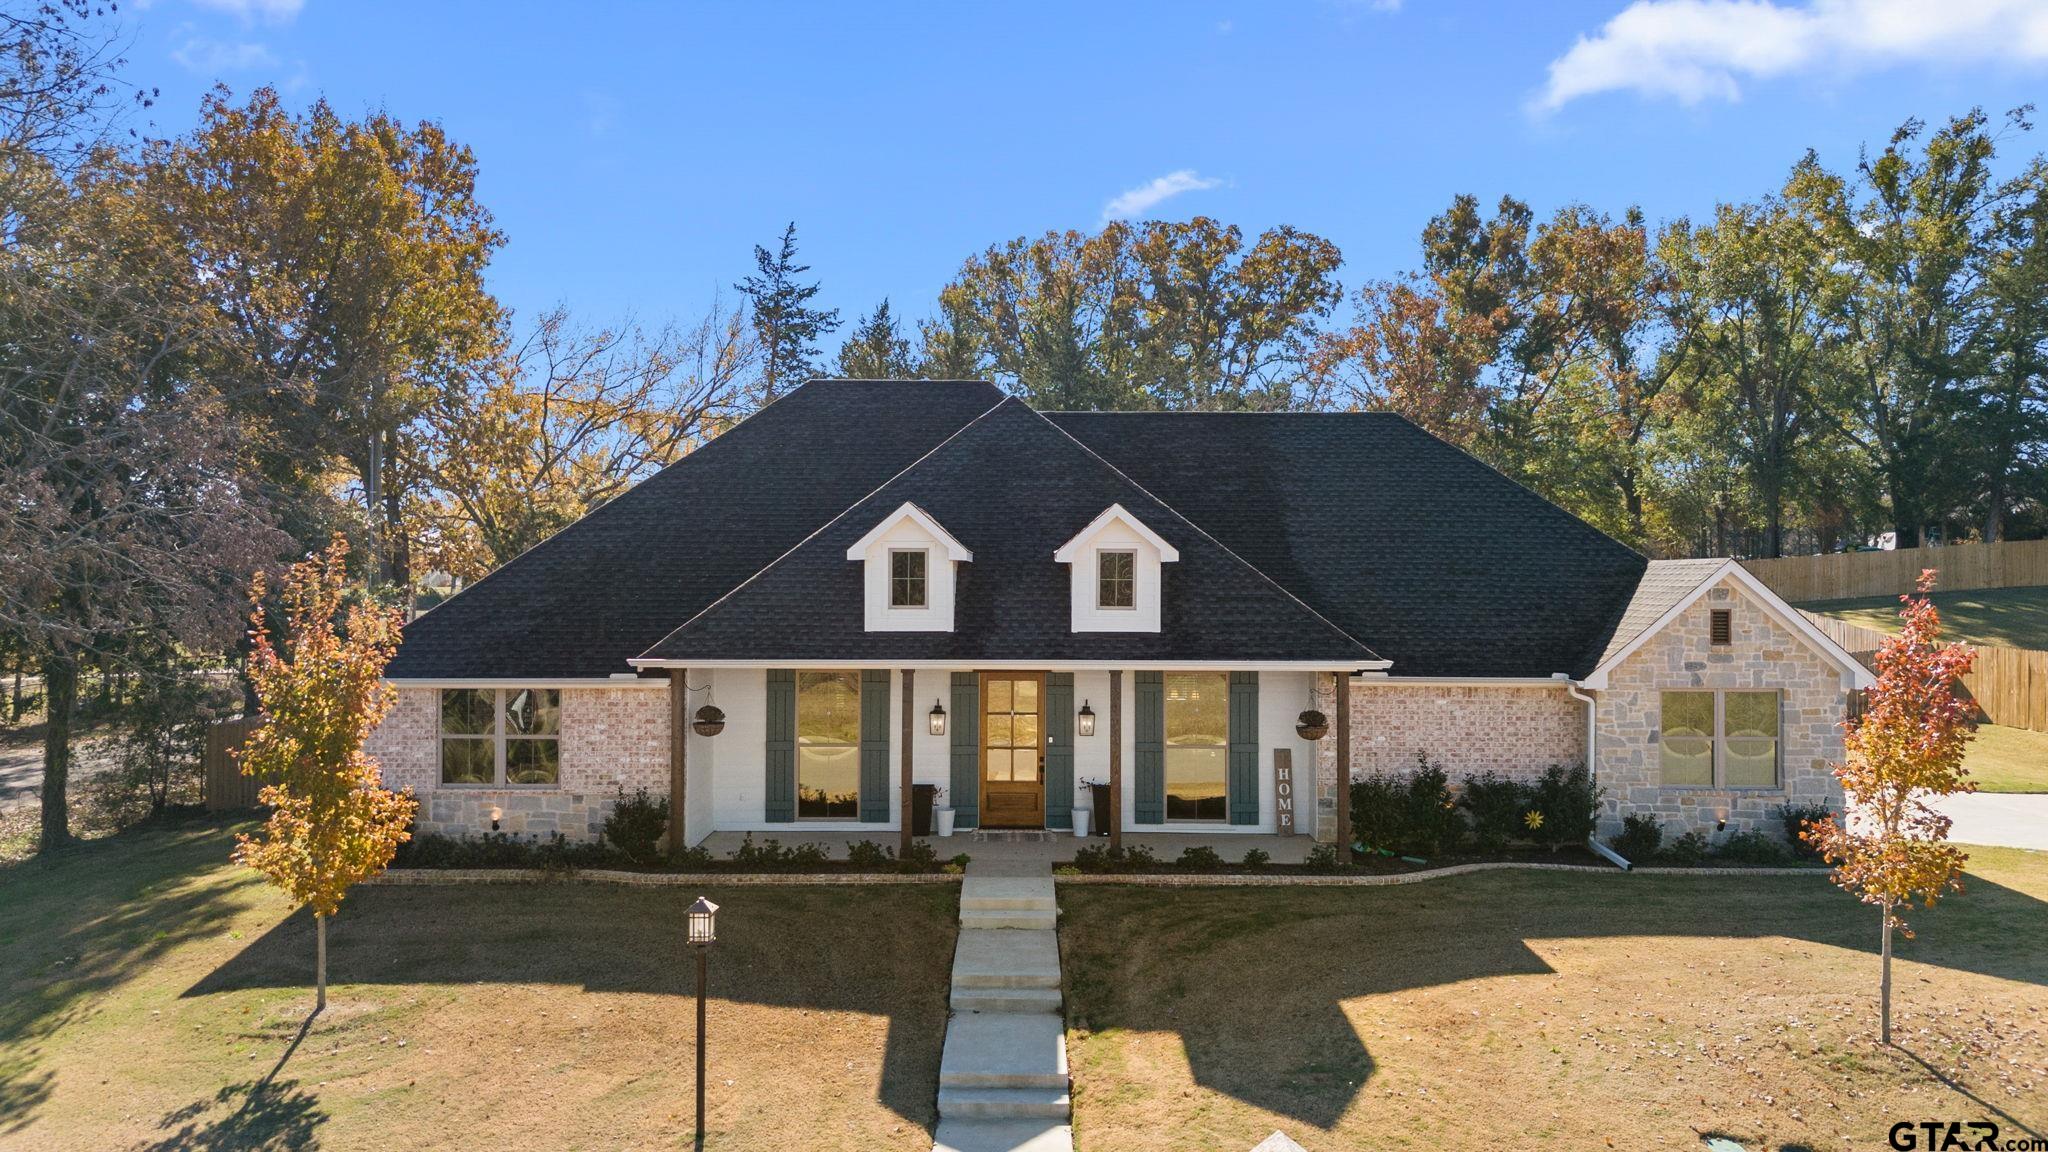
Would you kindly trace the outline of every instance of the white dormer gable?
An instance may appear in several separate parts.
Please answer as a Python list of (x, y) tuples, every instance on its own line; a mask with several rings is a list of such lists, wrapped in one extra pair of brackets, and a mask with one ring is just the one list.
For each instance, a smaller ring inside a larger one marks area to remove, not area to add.
[(1178, 550), (1119, 504), (1113, 504), (1055, 552), (1054, 561), (1070, 566), (1072, 631), (1076, 632), (1159, 632), (1161, 627), (1162, 564), (1179, 561)]
[(904, 503), (847, 549), (846, 559), (864, 564), (865, 631), (953, 631), (957, 563), (972, 561), (974, 555), (931, 516), (913, 503)]

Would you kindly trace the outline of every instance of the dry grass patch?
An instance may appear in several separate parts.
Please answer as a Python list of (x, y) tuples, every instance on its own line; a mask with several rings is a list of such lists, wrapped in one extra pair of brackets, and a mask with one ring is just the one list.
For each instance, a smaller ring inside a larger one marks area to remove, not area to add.
[[(76, 850), (51, 869), (33, 861), (0, 871), (0, 1148), (70, 1148), (671, 1148), (687, 1144), (693, 1113), (694, 972), (679, 942), (681, 910), (698, 891), (576, 885), (358, 888), (330, 929), (331, 1009), (303, 1032), (313, 944), (309, 918), (286, 915), (272, 892), (224, 862), (230, 839), (216, 827), (191, 826), (126, 834)], [(714, 879), (702, 891), (724, 906), (710, 972), (711, 1149), (929, 1148), (957, 895), (952, 887), (718, 889)]]
[(1512, 1147), (1699, 1148), (1701, 1132), (1727, 1133), (1753, 1149), (1878, 1147), (1895, 1120), (1995, 1119), (2009, 1136), (2048, 1131), (2048, 854), (1974, 848), (1968, 893), (1913, 919), (1921, 938), (1901, 944), (1894, 1018), (1903, 1044), (1889, 1051), (1875, 1043), (1876, 916), (1819, 877), (1672, 877), (1494, 872), (1401, 888), (1244, 890), (1069, 886), (1061, 892), (1077, 1143), (1083, 1149), (1245, 1148), (1278, 1127), (1308, 1146), (1474, 1150)]

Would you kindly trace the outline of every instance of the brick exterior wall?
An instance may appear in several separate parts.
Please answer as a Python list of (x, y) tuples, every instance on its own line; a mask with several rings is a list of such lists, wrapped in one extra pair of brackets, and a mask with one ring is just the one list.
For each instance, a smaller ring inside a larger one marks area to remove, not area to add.
[[(1512, 685), (1492, 686), (1410, 685), (1354, 680), (1351, 691), (1352, 778), (1361, 779), (1376, 773), (1399, 774), (1413, 769), (1420, 750), (1445, 769), (1455, 786), (1463, 777), (1489, 771), (1532, 780), (1553, 764), (1570, 765), (1584, 762), (1585, 705), (1558, 687)], [(1316, 839), (1329, 841), (1335, 834), (1336, 762), (1335, 724), (1317, 747)], [(1318, 685), (1316, 706), (1328, 716), (1334, 713), (1332, 682), (1324, 676)]]
[(500, 829), (513, 834), (543, 837), (558, 831), (571, 840), (596, 839), (619, 790), (646, 789), (651, 795), (665, 798), (668, 790), (669, 702), (667, 691), (641, 688), (566, 688), (561, 690), (560, 769), (558, 788), (444, 788), (439, 786), (438, 689), (401, 688), (397, 703), (366, 744), (366, 750), (380, 762), (387, 787), (413, 789), (421, 801), (420, 830), (452, 835), (488, 832), (492, 807), (501, 809)]
[[(1831, 768), (1844, 756), (1840, 723), (1845, 715), (1847, 692), (1839, 669), (1793, 632), (1777, 623), (1732, 578), (1715, 587), (1611, 672), (1608, 689), (1600, 693), (1597, 732), (1600, 782), (1606, 790), (1601, 817), (1602, 835), (1618, 830), (1623, 814), (1650, 812), (1665, 824), (1666, 840), (1697, 829), (1720, 841), (1714, 826), (1725, 812), (1728, 834), (1752, 829), (1781, 834), (1780, 805), (1822, 803), (1839, 808), (1843, 799)], [(1660, 779), (1658, 734), (1663, 689), (1776, 689), (1784, 693), (1780, 722), (1781, 787), (1769, 789), (1723, 789), (1663, 786)], [(1710, 612), (1717, 608), (1732, 609), (1732, 644), (1716, 648), (1709, 643)]]

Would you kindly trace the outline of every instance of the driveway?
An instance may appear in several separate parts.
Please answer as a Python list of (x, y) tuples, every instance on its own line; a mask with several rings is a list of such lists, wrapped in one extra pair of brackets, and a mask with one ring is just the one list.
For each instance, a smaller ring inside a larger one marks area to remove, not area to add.
[(2013, 847), (2048, 851), (2048, 794), (1980, 793), (1947, 796), (1933, 802), (1933, 806), (1953, 821), (1950, 839), (1958, 843)]

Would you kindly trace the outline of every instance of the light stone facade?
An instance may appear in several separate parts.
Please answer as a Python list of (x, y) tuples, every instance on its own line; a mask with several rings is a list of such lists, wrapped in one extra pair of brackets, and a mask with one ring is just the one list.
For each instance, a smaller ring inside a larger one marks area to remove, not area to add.
[(489, 830), (491, 808), (500, 809), (500, 831), (543, 839), (557, 831), (570, 840), (596, 839), (621, 789), (628, 794), (644, 788), (650, 795), (665, 798), (668, 792), (669, 694), (660, 688), (561, 688), (559, 786), (550, 788), (443, 787), (439, 783), (438, 688), (401, 688), (397, 703), (366, 744), (366, 751), (380, 762), (387, 787), (412, 789), (420, 801), (419, 830), (450, 835), (476, 834)]
[[(1775, 620), (1731, 577), (1713, 588), (1611, 671), (1607, 689), (1600, 693), (1596, 736), (1600, 782), (1605, 790), (1600, 821), (1603, 836), (1618, 830), (1624, 814), (1651, 813), (1664, 824), (1667, 841), (1688, 831), (1703, 831), (1717, 842), (1729, 834), (1754, 829), (1781, 836), (1779, 808), (1787, 803), (1841, 805), (1843, 796), (1831, 770), (1844, 756), (1841, 726), (1849, 696), (1840, 668)], [(1664, 786), (1661, 782), (1658, 740), (1662, 691), (1669, 689), (1776, 689), (1783, 694), (1780, 713), (1780, 787), (1766, 789), (1724, 789)], [(1732, 644), (1716, 647), (1709, 643), (1710, 613), (1717, 608), (1731, 609)], [(1725, 818), (1726, 832), (1716, 834), (1716, 824)]]

